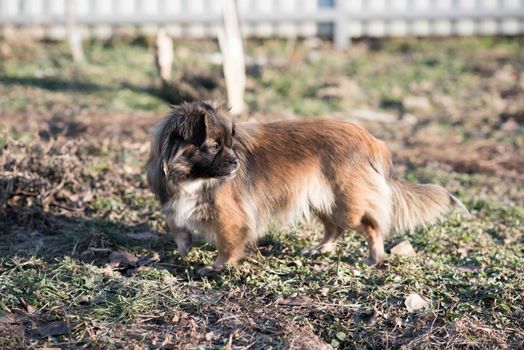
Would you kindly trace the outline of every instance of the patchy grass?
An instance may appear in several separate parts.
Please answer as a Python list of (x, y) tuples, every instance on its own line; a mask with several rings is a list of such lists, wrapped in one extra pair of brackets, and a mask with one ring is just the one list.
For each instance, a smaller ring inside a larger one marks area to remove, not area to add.
[[(389, 256), (383, 267), (370, 269), (361, 263), (367, 252), (363, 238), (349, 231), (334, 254), (307, 260), (298, 251), (320, 240), (321, 228), (316, 222), (272, 229), (242, 264), (213, 279), (196, 279), (196, 269), (213, 261), (215, 251), (208, 243), (200, 242), (184, 261), (175, 255), (175, 245), (167, 235), (157, 203), (147, 188), (143, 168), (147, 155), (148, 131), (166, 108), (158, 90), (150, 51), (145, 45), (92, 42), (87, 47), (88, 64), (73, 67), (63, 44), (30, 44), (32, 48), (14, 46), (0, 66), (0, 130), (0, 348), (62, 347), (111, 348), (278, 348), (464, 348), (520, 348), (524, 346), (524, 238), (523, 121), (504, 116), (523, 95), (523, 57), (518, 40), (456, 39), (424, 41), (412, 40), (358, 43), (348, 52), (283, 42), (249, 43), (250, 63), (247, 98), (255, 119), (318, 117), (350, 118), (353, 109), (369, 109), (399, 116), (393, 123), (355, 119), (387, 141), (393, 152), (398, 172), (411, 181), (439, 183), (461, 198), (472, 213), (472, 219), (455, 212), (439, 224), (411, 232), (397, 233), (387, 239), (388, 246), (407, 238), (418, 253), (415, 258)], [(216, 47), (214, 43), (177, 43), (175, 69), (184, 79), (198, 79), (223, 94), (221, 82), (212, 83), (221, 69), (208, 61)], [(409, 313), (403, 302), (414, 292), (430, 301), (429, 308)], [(414, 96), (420, 105), (409, 106)], [(188, 73), (189, 63), (198, 74)]]

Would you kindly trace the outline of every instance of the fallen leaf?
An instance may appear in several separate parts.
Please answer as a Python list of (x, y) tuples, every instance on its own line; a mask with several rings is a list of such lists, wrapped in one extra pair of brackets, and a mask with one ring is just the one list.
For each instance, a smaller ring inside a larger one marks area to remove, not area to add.
[(34, 314), (36, 312), (36, 308), (33, 306), (28, 304), (26, 307), (26, 309), (29, 315), (30, 314)]
[(311, 304), (311, 300), (307, 297), (303, 296), (292, 296), (284, 299), (280, 298), (279, 298), (274, 302), (279, 305), (294, 306), (306, 306)]
[(68, 196), (68, 199), (73, 202), (78, 202), (87, 203), (91, 201), (94, 197), (93, 193), (89, 190), (83, 193), (79, 193), (73, 194)]
[(296, 258), (293, 262), (296, 266), (300, 267), (304, 265), (303, 264), (301, 260), (297, 259)]
[(4, 312), (0, 310), (0, 324), (14, 324), (18, 323), (18, 317), (15, 315), (11, 313), (4, 313)]
[(27, 313), (30, 314), (30, 315), (35, 313), (36, 312), (36, 308), (29, 304), (27, 302), (23, 297), (21, 300), (21, 303)]
[(395, 329), (396, 328), (402, 327), (402, 321), (399, 317), (395, 317), (393, 321), (393, 325)]
[(459, 253), (461, 257), (466, 257), (468, 255), (469, 251), (467, 248), (462, 247), (457, 249), (457, 253)]
[(417, 255), (409, 240), (404, 240), (396, 245), (392, 248), (391, 249), (391, 254), (396, 255), (413, 257)]
[(104, 248), (90, 247), (89, 250), (96, 253), (107, 253), (111, 252), (111, 248)]
[(457, 266), (456, 269), (462, 272), (468, 272), (477, 273), (481, 271), (483, 267), (471, 264), (464, 264), (466, 265)]
[(414, 114), (408, 113), (406, 113), (402, 116), (401, 121), (407, 124), (411, 124), (412, 125), (417, 124), (418, 120), (418, 119)]
[(426, 97), (422, 96), (408, 96), (403, 99), (402, 104), (406, 111), (413, 112), (427, 112), (431, 111), (432, 107), (430, 100)]
[(447, 309), (453, 309), (457, 304), (457, 302), (451, 302), (449, 303), (443, 303), (442, 306)]
[(323, 287), (325, 288), (320, 289), (320, 294), (325, 297), (327, 296), (329, 292), (329, 288)]
[(154, 252), (151, 258), (152, 263), (153, 262), (157, 262), (160, 261), (160, 256), (158, 252)]
[(139, 240), (143, 240), (158, 239), (158, 234), (155, 232), (150, 231), (146, 231), (144, 232), (132, 233), (128, 233), (127, 236), (128, 237), (132, 239)]
[(54, 322), (44, 323), (39, 325), (35, 328), (29, 331), (39, 337), (44, 338), (66, 334), (68, 331), (68, 326), (62, 321), (52, 321)]
[(398, 122), (398, 118), (395, 114), (378, 111), (366, 110), (356, 110), (352, 112), (352, 117), (359, 119), (366, 120), (370, 120), (388, 123)]
[(41, 231), (35, 230), (33, 230), (30, 234), (31, 237), (38, 237), (43, 235), (39, 232)]
[(406, 299), (404, 303), (408, 311), (411, 312), (429, 307), (429, 301), (422, 297), (418, 294), (414, 293), (411, 293)]
[(118, 267), (126, 268), (133, 267), (137, 266), (138, 262), (138, 258), (133, 254), (129, 252), (125, 251), (114, 251), (110, 254), (109, 258), (111, 266)]
[(324, 267), (320, 264), (316, 264), (314, 265), (313, 265), (312, 269), (314, 269), (312, 270), (316, 272), (320, 272), (324, 271)]
[(519, 124), (512, 118), (509, 119), (501, 124), (499, 126), (501, 130), (506, 131), (513, 131), (518, 130), (519, 126)]
[[(286, 340), (293, 345), (286, 348), (295, 349), (305, 349), (328, 350), (333, 350), (333, 347), (328, 343), (317, 335), (310, 327), (304, 326), (295, 325), (296, 322), (287, 322), (283, 328), (281, 332), (285, 334)], [(279, 334), (274, 332), (273, 334)], [(336, 341), (338, 339), (332, 339)]]
[(336, 335), (337, 338), (342, 341), (346, 339), (346, 334), (343, 332), (337, 332)]
[(502, 68), (497, 70), (494, 75), (494, 78), (502, 82), (509, 83), (515, 83), (519, 75), (518, 71), (512, 66), (508, 64), (509, 65), (504, 65)]
[(153, 255), (151, 256), (141, 256), (135, 263), (134, 260), (129, 264), (128, 263), (128, 267), (137, 267), (136, 271), (142, 270), (142, 268), (146, 268), (146, 267), (151, 265), (153, 262), (157, 262), (161, 259), (160, 258), (158, 253), (153, 253)]
[(373, 310), (356, 313), (353, 315), (353, 319), (355, 323), (363, 323), (369, 325), (374, 325), (378, 320), (379, 315), (377, 311), (374, 309)]

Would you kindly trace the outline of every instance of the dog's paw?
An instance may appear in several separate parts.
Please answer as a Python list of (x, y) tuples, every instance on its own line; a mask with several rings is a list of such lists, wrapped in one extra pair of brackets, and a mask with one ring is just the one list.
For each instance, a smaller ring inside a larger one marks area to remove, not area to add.
[(179, 255), (183, 258), (187, 256), (187, 255), (191, 250), (193, 246), (193, 240), (191, 235), (187, 232), (179, 232), (176, 237), (175, 235), (175, 239), (177, 246), (177, 251)]
[(300, 251), (300, 254), (303, 256), (308, 257), (310, 258), (320, 254), (320, 252), (318, 248), (316, 247), (312, 247), (310, 248), (306, 248)]
[(178, 254), (183, 258), (185, 258), (190, 251), (191, 251), (192, 247), (192, 245), (180, 245), (182, 246), (178, 246), (177, 249)]
[(363, 260), (364, 264), (365, 264), (369, 267), (377, 267), (383, 264), (385, 260), (384, 258), (380, 259), (373, 259), (369, 257)]
[(317, 255), (324, 254), (332, 252), (336, 249), (336, 243), (327, 243), (320, 246), (303, 249), (300, 253), (302, 255), (308, 257), (313, 257)]
[(201, 277), (212, 277), (217, 275), (223, 270), (215, 268), (213, 265), (209, 265), (202, 268), (197, 271), (197, 275)]

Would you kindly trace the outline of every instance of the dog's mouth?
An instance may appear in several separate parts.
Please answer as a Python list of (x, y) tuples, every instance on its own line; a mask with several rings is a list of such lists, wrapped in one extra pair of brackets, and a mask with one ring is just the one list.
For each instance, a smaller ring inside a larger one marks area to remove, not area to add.
[(239, 169), (239, 166), (236, 166), (235, 168), (231, 170), (228, 174), (221, 176), (220, 178), (224, 180), (230, 179), (235, 177)]

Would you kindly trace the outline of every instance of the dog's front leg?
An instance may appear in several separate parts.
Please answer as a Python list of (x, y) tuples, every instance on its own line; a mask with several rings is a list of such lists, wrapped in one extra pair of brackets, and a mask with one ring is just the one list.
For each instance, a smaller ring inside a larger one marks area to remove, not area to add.
[(248, 228), (240, 228), (232, 226), (226, 227), (217, 231), (216, 234), (218, 255), (214, 263), (198, 270), (198, 274), (201, 276), (211, 276), (221, 272), (226, 265), (236, 265), (244, 255), (248, 234), (247, 236)]
[(175, 240), (177, 247), (178, 252), (181, 257), (185, 257), (189, 252), (192, 248), (193, 244), (193, 238), (191, 233), (188, 229), (181, 227), (177, 226), (168, 219), (167, 222), (170, 232), (173, 236)]

